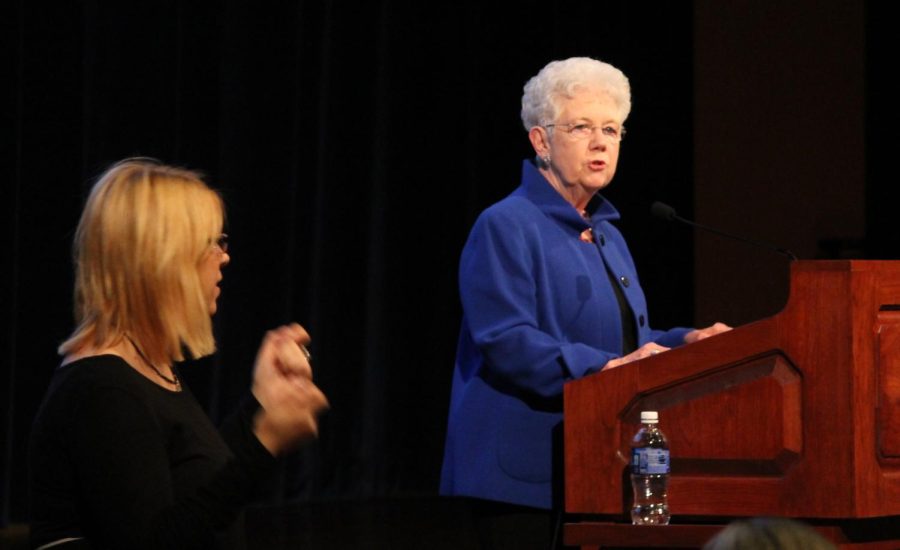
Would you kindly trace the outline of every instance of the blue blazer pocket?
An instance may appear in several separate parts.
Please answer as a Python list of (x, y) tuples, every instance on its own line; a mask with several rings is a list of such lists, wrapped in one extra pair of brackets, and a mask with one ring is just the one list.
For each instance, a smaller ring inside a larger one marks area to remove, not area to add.
[(561, 414), (533, 411), (521, 402), (504, 410), (504, 418), (499, 431), (497, 455), (500, 468), (509, 476), (518, 480), (534, 483), (550, 482), (552, 475), (552, 430), (561, 420)]

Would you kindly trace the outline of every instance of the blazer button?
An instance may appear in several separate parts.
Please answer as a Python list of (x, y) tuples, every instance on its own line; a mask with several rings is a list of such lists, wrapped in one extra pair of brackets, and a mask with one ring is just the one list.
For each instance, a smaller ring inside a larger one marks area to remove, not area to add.
[(645, 324), (645, 318), (643, 314), (642, 314), (640, 315), (639, 316), (639, 324), (642, 328)]
[(629, 279), (625, 276), (621, 276), (620, 279), (621, 282), (624, 287), (629, 287), (630, 283)]
[(601, 246), (605, 246), (605, 238), (602, 233), (599, 236), (599, 239)]

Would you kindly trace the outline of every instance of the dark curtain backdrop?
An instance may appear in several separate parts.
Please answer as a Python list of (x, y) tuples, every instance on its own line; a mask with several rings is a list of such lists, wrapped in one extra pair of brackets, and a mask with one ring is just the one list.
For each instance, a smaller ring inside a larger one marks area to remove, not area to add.
[(866, 5), (866, 136), (866, 233), (865, 246), (867, 257), (883, 259), (900, 259), (900, 185), (897, 174), (897, 152), (900, 148), (900, 83), (896, 71), (897, 31), (895, 23), (884, 4), (869, 1)]
[(315, 376), (333, 405), (322, 423), (320, 440), (287, 462), (272, 498), (303, 502), (436, 495), (460, 308), (456, 291), (457, 258), (476, 214), (517, 186), (521, 161), (531, 153), (518, 117), (522, 85), (548, 61), (575, 55), (594, 56), (620, 66), (631, 79), (635, 101), (617, 177), (607, 195), (619, 208), (651, 303), (651, 322), (659, 326), (691, 323), (691, 234), (650, 220), (648, 207), (655, 198), (673, 203), (684, 215), (691, 213), (691, 8), (684, 3), (521, 2), (501, 10), (484, 1), (426, 2), (90, 2), (35, 3), (18, 0), (3, 7), (3, 118), (0, 373), (0, 524), (26, 520), (26, 443), (31, 421), (58, 359), (54, 350), (71, 329), (70, 241), (91, 180), (111, 162), (131, 155), (149, 156), (204, 171), (226, 199), (232, 250), (215, 323), (220, 352), (183, 369), (192, 387), (215, 419), (223, 417), (247, 389), (254, 352), (266, 328), (296, 319), (312, 332)]

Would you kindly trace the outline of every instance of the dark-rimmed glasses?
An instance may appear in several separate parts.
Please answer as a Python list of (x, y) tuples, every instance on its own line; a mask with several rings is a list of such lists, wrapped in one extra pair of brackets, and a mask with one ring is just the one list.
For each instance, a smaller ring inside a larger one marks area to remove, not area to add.
[(228, 240), (229, 236), (225, 233), (221, 233), (211, 244), (223, 254), (228, 252), (229, 244)]

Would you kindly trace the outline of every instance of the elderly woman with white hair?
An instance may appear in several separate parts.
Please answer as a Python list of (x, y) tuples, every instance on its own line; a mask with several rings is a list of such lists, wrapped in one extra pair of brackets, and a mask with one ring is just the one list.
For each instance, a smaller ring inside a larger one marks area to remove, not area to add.
[(513, 533), (525, 534), (526, 547), (546, 548), (552, 526), (553, 431), (562, 421), (562, 392), (564, 383), (727, 330), (721, 322), (702, 330), (675, 328), (667, 331), (651, 330), (646, 301), (626, 242), (612, 222), (620, 217), (615, 208), (598, 193), (613, 180), (631, 103), (629, 81), (618, 68), (587, 57), (551, 62), (524, 86), (521, 116), (536, 158), (523, 163), (520, 187), (479, 215), (463, 251), (459, 269), (460, 292), (464, 313), (456, 360), (440, 493), (472, 497), (477, 526), (486, 546)]

